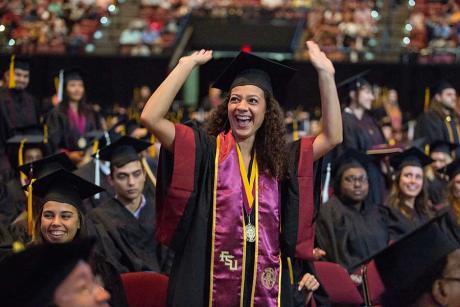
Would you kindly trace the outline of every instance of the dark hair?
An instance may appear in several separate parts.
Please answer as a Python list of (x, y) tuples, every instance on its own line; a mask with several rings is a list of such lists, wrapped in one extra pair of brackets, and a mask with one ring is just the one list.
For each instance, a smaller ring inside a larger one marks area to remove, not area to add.
[[(425, 270), (424, 274), (418, 278), (410, 285), (404, 288), (399, 288), (395, 291), (387, 291), (383, 294), (382, 299), (382, 305), (385, 307), (406, 307), (413, 306), (421, 296), (425, 293), (431, 293), (433, 284), (436, 280), (442, 277), (445, 266), (446, 267), (448, 254), (439, 260), (428, 268), (420, 268), (421, 270)], [(394, 284), (392, 287), (396, 287)]]
[(454, 196), (455, 182), (452, 178), (448, 183), (447, 188), (447, 199), (448, 203), (453, 211), (456, 223), (460, 226), (460, 199)]
[[(286, 129), (284, 123), (284, 117), (282, 109), (276, 99), (268, 92), (264, 90), (264, 95), (266, 102), (266, 108), (264, 120), (257, 132), (254, 144), (254, 148), (257, 154), (258, 165), (260, 169), (269, 173), (270, 175), (279, 179), (285, 178), (287, 174), (287, 150), (285, 137), (286, 135)], [(212, 112), (206, 126), (207, 133), (215, 137), (222, 132), (227, 133), (230, 129), (230, 125), (228, 119), (228, 111), (227, 109), (230, 95), (227, 95), (224, 102), (215, 109)]]
[[(32, 243), (35, 244), (40, 244), (47, 243), (41, 232), (41, 219), (43, 211), (44, 206), (41, 206), (40, 211), (39, 209), (39, 214), (37, 214), (34, 225), (32, 237)], [(83, 215), (80, 210), (76, 207), (77, 210), (80, 227), (77, 231), (75, 237), (71, 240), (80, 239), (88, 235), (88, 232), (85, 219)]]
[[(396, 172), (396, 177), (393, 182), (389, 196), (387, 202), (389, 206), (398, 210), (407, 218), (411, 220), (415, 217), (412, 214), (411, 209), (407, 207), (404, 203), (404, 199), (402, 195), (399, 187), (399, 183), (403, 167)], [(417, 195), (415, 199), (414, 210), (419, 214), (425, 217), (430, 218), (434, 216), (433, 211), (430, 207), (428, 201), (429, 198), (427, 189), (426, 178), (423, 178), (423, 183), (421, 192)]]

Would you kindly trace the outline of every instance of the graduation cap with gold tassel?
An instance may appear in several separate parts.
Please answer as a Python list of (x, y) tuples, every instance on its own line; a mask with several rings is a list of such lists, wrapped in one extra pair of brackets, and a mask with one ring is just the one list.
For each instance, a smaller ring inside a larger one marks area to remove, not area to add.
[(22, 58), (18, 57), (17, 58), (14, 54), (10, 56), (10, 61), (8, 75), (8, 88), (11, 89), (15, 89), (16, 87), (15, 73), (15, 69), (19, 69), (29, 71), (30, 69), (30, 65), (28, 61)]

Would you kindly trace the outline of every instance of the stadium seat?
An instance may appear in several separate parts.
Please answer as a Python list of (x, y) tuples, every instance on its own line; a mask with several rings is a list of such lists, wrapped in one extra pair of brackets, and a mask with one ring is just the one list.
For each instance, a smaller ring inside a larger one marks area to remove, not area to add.
[(132, 273), (127, 273), (121, 274), (121, 277), (125, 291), (129, 306), (130, 307), (165, 307), (167, 299), (167, 290), (169, 278), (165, 275), (152, 272), (134, 272)]

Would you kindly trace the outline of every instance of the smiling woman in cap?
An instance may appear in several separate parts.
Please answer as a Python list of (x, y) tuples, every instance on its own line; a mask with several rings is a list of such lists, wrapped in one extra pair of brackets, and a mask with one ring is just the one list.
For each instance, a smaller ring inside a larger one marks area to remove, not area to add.
[(428, 196), (426, 190), (426, 180), (424, 174), (424, 167), (432, 163), (434, 161), (414, 146), (390, 158), (390, 164), (395, 170), (395, 177), (387, 202), (387, 206), (383, 207), (384, 214), (386, 214), (390, 233), (390, 240), (394, 240), (405, 234), (433, 216), (433, 212), (428, 202)]
[(172, 270), (168, 303), (174, 306), (253, 306), (290, 306), (294, 304), (305, 304), (306, 297), (302, 290), (312, 291), (318, 288), (317, 281), (307, 271), (302, 260), (313, 260), (313, 163), (342, 141), (341, 117), (334, 77), (335, 71), (331, 62), (314, 42), (307, 42), (311, 61), (318, 73), (324, 126), (319, 136), (301, 139), (288, 148), (284, 141), (285, 133), (282, 111), (278, 100), (283, 100), (283, 93), (295, 71), (288, 67), (244, 52), (240, 53), (220, 76), (214, 86), (229, 93), (224, 102), (211, 116), (207, 131), (202, 131), (194, 125), (173, 124), (165, 118), (174, 98), (193, 69), (212, 60), (212, 51), (202, 50), (180, 59), (179, 63), (149, 99), (141, 116), (141, 121), (157, 138), (162, 144), (157, 185), (157, 238), (175, 251), (176, 255)]

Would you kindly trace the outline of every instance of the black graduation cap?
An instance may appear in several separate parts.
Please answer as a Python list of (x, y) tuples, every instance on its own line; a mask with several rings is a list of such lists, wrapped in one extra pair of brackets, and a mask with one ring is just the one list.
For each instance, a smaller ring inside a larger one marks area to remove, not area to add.
[(30, 163), (24, 164), (18, 167), (19, 170), (26, 175), (32, 175), (32, 178), (41, 178), (57, 170), (61, 169), (65, 169), (69, 171), (73, 171), (77, 168), (75, 166), (69, 158), (66, 153), (62, 152), (57, 154), (56, 154), (45, 157), (44, 158)]
[(414, 230), (397, 241), (371, 257), (362, 263), (366, 263), (373, 259), (382, 281), (385, 287), (384, 302), (391, 306), (401, 306), (404, 300), (411, 300), (416, 298), (406, 297), (410, 289), (415, 289), (420, 286), (419, 282), (430, 270), (436, 264), (450, 253), (459, 248), (459, 245), (453, 242), (441, 229), (438, 223), (441, 218), (445, 218), (445, 213), (435, 218)]
[(395, 155), (390, 158), (390, 164), (396, 169), (401, 169), (405, 166), (415, 166), (424, 167), (432, 163), (434, 161), (422, 152), (422, 151), (415, 147), (412, 147), (399, 154)]
[(436, 84), (433, 88), (433, 92), (432, 95), (434, 95), (442, 93), (443, 90), (448, 89), (455, 89), (455, 88), (452, 84), (445, 80), (442, 80)]
[(19, 134), (12, 137), (7, 140), (7, 144), (15, 145), (19, 145), (24, 142), (24, 146), (27, 147), (34, 148), (39, 147), (43, 147), (45, 139), (44, 138), (43, 134), (35, 134), (25, 135)]
[(99, 151), (99, 157), (101, 160), (110, 161), (113, 166), (119, 167), (133, 161), (139, 160), (139, 153), (151, 146), (152, 144), (148, 142), (131, 137), (127, 136), (123, 136), (108, 146), (104, 148)]
[(334, 178), (341, 175), (346, 169), (353, 167), (362, 167), (367, 171), (370, 163), (372, 163), (371, 158), (367, 155), (352, 148), (348, 148), (337, 158), (335, 160), (333, 166), (333, 170), (332, 174)]
[(74, 206), (77, 208), (81, 208), (82, 202), (83, 200), (103, 191), (104, 189), (64, 169), (60, 169), (38, 179), (32, 183), (33, 191), (32, 195), (38, 197), (43, 201), (39, 204), (43, 204), (48, 201), (56, 201), (69, 204)]
[(240, 52), (237, 56), (227, 67), (216, 80), (213, 87), (228, 92), (234, 87), (244, 85), (254, 85), (270, 93), (279, 100), (284, 99), (283, 95), (288, 83), (293, 77), (297, 70), (276, 62), (262, 58), (246, 52)]
[(338, 89), (345, 87), (346, 87), (348, 91), (353, 91), (359, 89), (364, 86), (370, 86), (370, 83), (365, 79), (364, 78), (371, 70), (369, 69), (364, 71), (363, 71), (352, 76), (338, 83), (337, 86)]
[(83, 78), (84, 74), (83, 70), (82, 70), (78, 68), (70, 68), (65, 70), (64, 71), (64, 82), (66, 83), (69, 81), (73, 81), (78, 80), (76, 81), (81, 81), (85, 80)]
[(430, 146), (430, 153), (437, 152), (442, 152), (451, 155), (453, 150), (455, 150), (458, 146), (458, 144), (455, 144), (448, 142), (440, 140), (433, 142)]
[(29, 71), (30, 69), (30, 62), (27, 58), (20, 56), (15, 55), (14, 58), (14, 68), (25, 70)]
[(448, 165), (447, 165), (446, 169), (446, 173), (449, 177), (449, 180), (453, 180), (455, 176), (459, 174), (460, 172), (460, 159), (456, 159)]
[(55, 291), (58, 287), (73, 270), (80, 260), (87, 261), (90, 257), (95, 240), (93, 239), (83, 239), (61, 244), (44, 244), (32, 246), (21, 252), (16, 254), (12, 254), (8, 256), (0, 262), (0, 301), (2, 306), (16, 307), (49, 306), (53, 301)]

